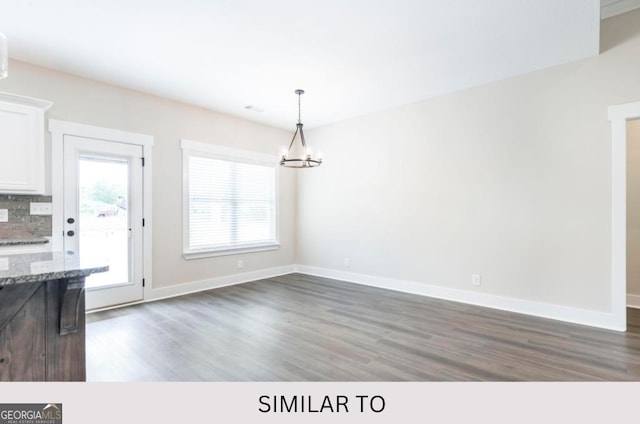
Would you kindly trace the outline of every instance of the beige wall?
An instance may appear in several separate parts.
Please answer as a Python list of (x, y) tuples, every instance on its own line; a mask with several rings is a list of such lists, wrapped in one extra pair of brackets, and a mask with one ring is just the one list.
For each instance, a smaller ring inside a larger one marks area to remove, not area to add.
[[(301, 172), (296, 183), (295, 170), (282, 170), (280, 184), (281, 250), (243, 255), (246, 271), (298, 263), (600, 311), (610, 310), (611, 173), (610, 164), (610, 128), (607, 118), (607, 106), (640, 100), (640, 10), (603, 21), (601, 56), (478, 87), (442, 97), (308, 131), (307, 140), (325, 153), (323, 167)], [(49, 117), (147, 134), (155, 136), (153, 185), (154, 237), (154, 288), (236, 273), (236, 255), (190, 261), (182, 259), (181, 182), (180, 137), (269, 153), (274, 153), (290, 133), (210, 111), (13, 61), (9, 78), (0, 81), (0, 90), (54, 101)], [(483, 275), (481, 288), (470, 285), (472, 272)], [(348, 256), (350, 268), (343, 267)]]
[(153, 167), (153, 287), (156, 288), (237, 273), (237, 259), (242, 258), (244, 262), (243, 272), (292, 264), (295, 258), (295, 219), (296, 215), (295, 174), (286, 170), (280, 173), (280, 250), (186, 261), (182, 257), (182, 166), (180, 138), (225, 145), (277, 155), (278, 149), (290, 136), (288, 132), (199, 108), (18, 62), (12, 61), (10, 65), (10, 76), (0, 82), (0, 91), (51, 100), (55, 103), (47, 116), (51, 118), (154, 135)]
[[(611, 207), (610, 126), (606, 116), (609, 105), (640, 101), (640, 10), (602, 22), (602, 52), (600, 56), (513, 78), (391, 110), (308, 131), (307, 141), (324, 152), (325, 164), (316, 170), (299, 174), (298, 264), (322, 267), (604, 312), (611, 311)], [(471, 273), (483, 276), (480, 289), (471, 285)], [(350, 258), (350, 268), (343, 266), (345, 257)]]
[(635, 120), (627, 122), (627, 229), (627, 294), (640, 295), (640, 120)]

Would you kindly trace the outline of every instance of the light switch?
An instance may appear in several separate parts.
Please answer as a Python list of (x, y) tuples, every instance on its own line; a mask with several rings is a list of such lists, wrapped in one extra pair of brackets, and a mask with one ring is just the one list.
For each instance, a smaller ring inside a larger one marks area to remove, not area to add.
[(30, 205), (30, 214), (33, 215), (51, 215), (52, 213), (52, 203), (48, 202), (31, 202)]
[(0, 209), (0, 222), (8, 222), (8, 209)]

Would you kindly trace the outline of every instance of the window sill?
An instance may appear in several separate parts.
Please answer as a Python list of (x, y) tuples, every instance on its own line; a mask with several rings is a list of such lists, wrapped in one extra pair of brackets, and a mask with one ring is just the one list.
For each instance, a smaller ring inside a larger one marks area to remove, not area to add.
[(183, 252), (183, 257), (187, 260), (197, 259), (229, 255), (248, 253), (275, 250), (279, 249), (280, 243), (269, 243), (271, 244), (249, 246), (210, 250), (187, 251)]

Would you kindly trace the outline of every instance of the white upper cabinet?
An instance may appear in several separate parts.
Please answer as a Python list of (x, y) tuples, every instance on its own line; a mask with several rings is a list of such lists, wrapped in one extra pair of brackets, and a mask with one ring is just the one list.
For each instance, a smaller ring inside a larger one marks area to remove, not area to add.
[(52, 102), (0, 92), (0, 193), (7, 194), (43, 194), (45, 186), (45, 153), (44, 148), (45, 126), (45, 112), (51, 107)]

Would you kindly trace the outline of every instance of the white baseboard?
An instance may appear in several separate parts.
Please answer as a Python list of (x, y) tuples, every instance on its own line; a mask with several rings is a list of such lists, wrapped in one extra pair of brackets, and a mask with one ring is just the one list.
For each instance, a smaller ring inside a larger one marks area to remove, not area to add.
[[(456, 289), (410, 281), (375, 276), (332, 269), (302, 265), (289, 265), (230, 275), (154, 289), (145, 293), (146, 297), (144, 303), (198, 292), (243, 283), (289, 274), (294, 272), (397, 291), (464, 303), (535, 316), (619, 331), (626, 331), (618, 325), (612, 313), (587, 310), (565, 306)], [(640, 308), (640, 295), (627, 295), (628, 307)]]
[(166, 287), (159, 288), (155, 288), (149, 291), (151, 293), (145, 293), (145, 302), (154, 301), (193, 293), (238, 284), (289, 274), (295, 272), (295, 265), (289, 265), (229, 275), (187, 283), (178, 284)]
[(627, 297), (627, 305), (628, 307), (640, 309), (640, 295), (634, 295), (628, 294)]
[(455, 289), (409, 281), (380, 277), (325, 268), (302, 265), (296, 265), (296, 271), (305, 274), (398, 291), (486, 307), (574, 323), (619, 331), (626, 331), (616, 323), (612, 313), (601, 312), (501, 296)]

